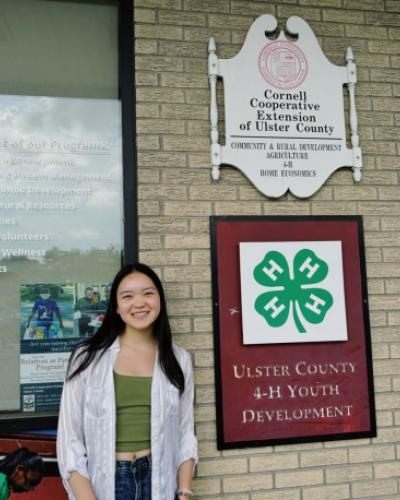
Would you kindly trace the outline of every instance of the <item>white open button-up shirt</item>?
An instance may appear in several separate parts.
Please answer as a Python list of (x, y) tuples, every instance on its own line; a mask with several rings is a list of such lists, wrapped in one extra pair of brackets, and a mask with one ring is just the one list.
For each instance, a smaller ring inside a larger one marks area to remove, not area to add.
[[(60, 408), (57, 439), (57, 452), (59, 469), (70, 500), (75, 499), (68, 482), (69, 477), (73, 470), (90, 479), (97, 500), (115, 500), (115, 460), (116, 420), (113, 369), (120, 347), (118, 337), (100, 359), (94, 360), (89, 367), (64, 385)], [(190, 355), (183, 349), (174, 345), (174, 352), (181, 367), (185, 378), (185, 392), (180, 396), (177, 388), (173, 386), (162, 371), (157, 356), (153, 376), (151, 390), (151, 442), (152, 464), (152, 500), (173, 500), (177, 486), (177, 474), (180, 464), (190, 459), (198, 461), (197, 442), (194, 432), (193, 411), (193, 375)]]

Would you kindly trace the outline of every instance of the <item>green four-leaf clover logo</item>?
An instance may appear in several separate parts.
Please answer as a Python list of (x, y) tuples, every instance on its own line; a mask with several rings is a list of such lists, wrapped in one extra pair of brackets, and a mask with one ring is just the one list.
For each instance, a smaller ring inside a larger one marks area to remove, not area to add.
[(270, 327), (280, 327), (285, 324), (291, 311), (297, 330), (301, 333), (307, 332), (302, 322), (302, 318), (309, 323), (318, 324), (322, 322), (333, 303), (332, 295), (326, 289), (313, 287), (314, 285), (324, 280), (328, 273), (328, 264), (317, 257), (311, 249), (303, 249), (296, 254), (293, 260), (293, 279), (291, 278), (289, 265), (285, 257), (281, 252), (275, 251), (268, 252), (263, 259), (254, 269), (254, 278), (259, 284), (269, 288), (266, 292), (258, 296), (254, 305), (257, 312), (262, 315)]

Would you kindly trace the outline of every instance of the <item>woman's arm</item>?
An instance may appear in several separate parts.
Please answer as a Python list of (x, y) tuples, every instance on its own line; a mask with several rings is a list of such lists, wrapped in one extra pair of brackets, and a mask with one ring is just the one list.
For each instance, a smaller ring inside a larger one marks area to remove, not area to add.
[[(178, 473), (178, 490), (183, 490), (183, 491), (187, 490), (191, 491), (192, 487), (192, 479), (193, 471), (195, 463), (193, 458), (182, 463), (179, 468)], [(187, 498), (191, 498), (187, 495), (182, 494), (178, 496), (179, 500), (187, 500)]]
[(71, 473), (68, 481), (70, 485), (76, 500), (96, 500), (91, 483), (89, 479), (75, 471)]
[[(198, 460), (197, 449), (197, 440), (194, 433), (194, 420), (193, 411), (194, 389), (192, 364), (190, 356), (186, 351), (184, 354), (181, 366), (185, 377), (185, 388), (183, 393), (180, 397), (180, 421), (179, 458), (178, 481), (178, 489), (187, 490), (191, 491), (193, 470)], [(190, 496), (179, 495), (179, 500), (187, 500)]]
[[(64, 485), (70, 497), (73, 495), (77, 499), (96, 499), (90, 481), (87, 464), (87, 455), (83, 425), (83, 412), (86, 384), (84, 378), (84, 374), (80, 373), (70, 381), (66, 381), (64, 385), (61, 400), (58, 424), (57, 441), (57, 456), (60, 473), (63, 478)], [(75, 363), (71, 363), (71, 371), (75, 368)]]

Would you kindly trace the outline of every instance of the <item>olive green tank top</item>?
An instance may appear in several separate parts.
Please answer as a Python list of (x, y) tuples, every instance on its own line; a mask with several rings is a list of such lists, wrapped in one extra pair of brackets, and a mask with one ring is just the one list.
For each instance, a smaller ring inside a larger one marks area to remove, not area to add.
[(116, 452), (134, 452), (150, 448), (151, 412), (151, 389), (152, 377), (146, 377), (122, 375), (118, 374), (114, 371), (114, 380), (116, 411)]

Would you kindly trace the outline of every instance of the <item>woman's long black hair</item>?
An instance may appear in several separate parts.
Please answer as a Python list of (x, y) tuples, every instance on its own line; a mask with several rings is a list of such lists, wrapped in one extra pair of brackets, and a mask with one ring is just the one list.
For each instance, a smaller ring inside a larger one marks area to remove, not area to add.
[[(118, 336), (124, 332), (126, 326), (117, 311), (117, 290), (120, 283), (127, 275), (136, 272), (144, 274), (152, 280), (158, 291), (160, 298), (160, 313), (153, 326), (153, 336), (158, 345), (159, 361), (162, 370), (173, 385), (182, 393), (184, 389), (184, 375), (172, 349), (172, 334), (168, 317), (164, 291), (160, 280), (156, 273), (147, 265), (137, 262), (133, 264), (125, 265), (116, 275), (112, 284), (108, 307), (102, 324), (96, 334), (77, 345), (70, 359), (68, 368), (67, 382), (87, 368), (93, 361), (98, 353), (100, 358), (112, 344)], [(74, 358), (74, 368), (71, 372), (71, 362)]]
[(32, 471), (36, 473), (35, 479), (30, 481), (31, 486), (33, 487), (40, 483), (41, 480), (44, 473), (44, 466), (42, 458), (37, 453), (30, 451), (27, 447), (22, 447), (7, 455), (4, 459), (0, 460), (0, 471), (9, 478), (15, 470), (17, 466), (22, 466), (25, 472)]

